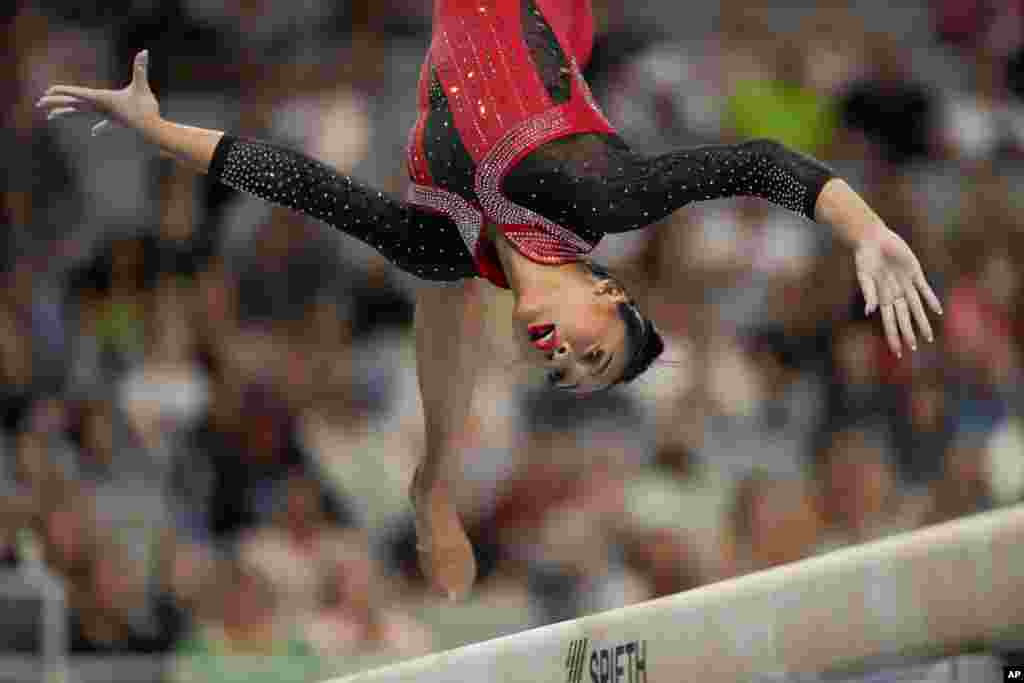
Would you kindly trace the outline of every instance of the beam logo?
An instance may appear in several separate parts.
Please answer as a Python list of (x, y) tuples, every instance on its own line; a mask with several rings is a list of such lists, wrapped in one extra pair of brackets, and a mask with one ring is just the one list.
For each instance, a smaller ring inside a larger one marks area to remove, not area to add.
[(581, 639), (572, 641), (566, 663), (567, 676), (566, 683), (582, 683), (584, 667), (588, 647), (589, 639)]
[(565, 665), (567, 673), (566, 683), (647, 683), (647, 640), (613, 643), (590, 643), (589, 639), (579, 639), (571, 642)]

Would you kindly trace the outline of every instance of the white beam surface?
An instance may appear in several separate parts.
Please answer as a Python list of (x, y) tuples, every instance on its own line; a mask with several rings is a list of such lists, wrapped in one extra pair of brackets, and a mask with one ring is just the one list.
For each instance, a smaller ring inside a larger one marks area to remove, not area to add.
[(955, 653), (1019, 633), (1024, 626), (1024, 504), (912, 532), (648, 602), (518, 633), (339, 679), (332, 683), (663, 683), (777, 680), (789, 674), (823, 672), (896, 656)]

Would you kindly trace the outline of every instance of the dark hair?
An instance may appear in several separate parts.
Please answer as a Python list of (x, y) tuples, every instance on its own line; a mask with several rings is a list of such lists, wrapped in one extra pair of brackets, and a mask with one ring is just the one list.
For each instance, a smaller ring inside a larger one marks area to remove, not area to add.
[[(643, 315), (632, 298), (618, 304), (618, 312), (625, 325), (627, 346), (631, 354), (621, 376), (614, 384), (623, 384), (631, 382), (647, 370), (664, 351), (664, 343), (663, 339), (650, 320)], [(601, 280), (610, 280), (626, 291), (620, 281), (609, 273), (604, 267), (589, 260), (582, 261), (593, 275)]]

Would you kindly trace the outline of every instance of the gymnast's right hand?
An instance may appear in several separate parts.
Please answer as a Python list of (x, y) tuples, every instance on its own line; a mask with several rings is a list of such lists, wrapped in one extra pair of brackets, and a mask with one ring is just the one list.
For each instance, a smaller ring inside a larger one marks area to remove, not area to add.
[(38, 107), (48, 110), (48, 119), (79, 113), (97, 114), (103, 118), (91, 128), (94, 136), (109, 128), (111, 121), (139, 131), (160, 120), (159, 104), (148, 83), (148, 50), (142, 50), (134, 58), (132, 81), (120, 90), (97, 89), (68, 85), (52, 85), (37, 103)]

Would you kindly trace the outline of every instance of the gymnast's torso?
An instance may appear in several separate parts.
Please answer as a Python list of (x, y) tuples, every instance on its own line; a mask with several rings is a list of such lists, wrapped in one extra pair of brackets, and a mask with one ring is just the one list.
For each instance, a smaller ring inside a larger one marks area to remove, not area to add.
[(409, 201), (424, 208), (442, 211), (457, 223), (480, 272), (498, 285), (505, 283), (484, 226), (499, 228), (520, 252), (541, 263), (564, 263), (589, 252), (600, 236), (581, 234), (507, 198), (501, 186), (507, 174), (525, 157), (547, 143), (571, 135), (615, 133), (597, 106), (579, 69), (590, 56), (593, 40), (593, 20), (589, 0), (436, 0), (431, 45), (421, 71), (418, 93), (419, 118), (410, 136), (408, 163), (412, 187)]

